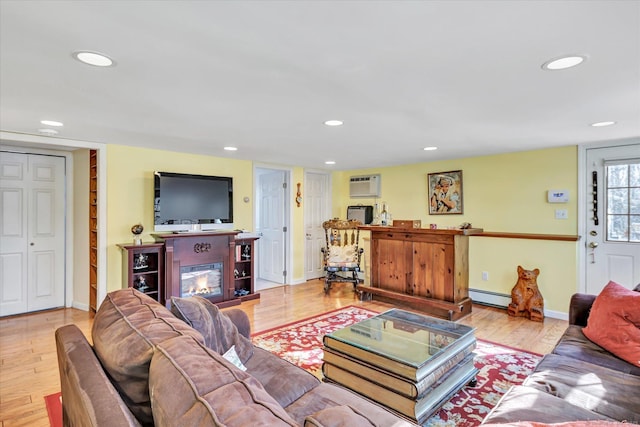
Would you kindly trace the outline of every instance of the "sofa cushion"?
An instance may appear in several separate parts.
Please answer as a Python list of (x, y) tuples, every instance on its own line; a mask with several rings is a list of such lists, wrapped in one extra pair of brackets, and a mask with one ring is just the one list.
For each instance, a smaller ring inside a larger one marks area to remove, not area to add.
[(167, 339), (182, 335), (188, 335), (199, 341), (205, 343), (202, 335), (171, 314), (169, 310), (148, 296), (132, 288), (128, 288), (109, 293), (101, 305), (95, 316), (92, 328), (92, 335), (94, 350), (102, 365), (131, 411), (144, 426), (153, 424), (148, 388), (149, 366), (155, 345)]
[(55, 337), (59, 369), (62, 398), (62, 408), (64, 415), (64, 425), (71, 426), (140, 426), (136, 418), (122, 400), (121, 396), (109, 380), (87, 339), (82, 331), (74, 324), (69, 324), (58, 328), (55, 332)]
[(218, 307), (207, 299), (199, 296), (195, 296), (185, 298), (171, 297), (171, 310), (176, 316), (184, 321), (203, 335), (206, 346), (220, 354), (224, 354), (233, 346), (235, 346), (235, 351), (243, 364), (253, 355), (253, 345), (250, 340), (240, 334), (238, 330), (231, 320), (218, 309)]
[(580, 361), (567, 357), (548, 353), (538, 365), (533, 373), (524, 381), (523, 385), (534, 388), (560, 398), (566, 402), (616, 420), (640, 420), (640, 407), (636, 391), (640, 389), (640, 377), (626, 374), (594, 364)]
[(257, 379), (267, 391), (282, 407), (286, 407), (310, 390), (318, 386), (320, 382), (315, 376), (283, 359), (280, 358), (266, 350), (255, 347), (253, 356), (246, 363), (247, 372)]
[(640, 293), (627, 289), (611, 280), (596, 298), (588, 318), (587, 327), (583, 329), (584, 335), (592, 341), (624, 360), (640, 368)]
[(588, 339), (582, 332), (583, 328), (579, 326), (570, 325), (560, 339), (552, 353), (566, 356), (578, 361), (585, 361), (616, 370), (621, 372), (640, 376), (640, 368), (633, 365), (617, 357), (605, 349)]
[(347, 405), (354, 411), (361, 414), (366, 414), (367, 420), (371, 421), (377, 427), (399, 427), (416, 426), (416, 424), (397, 416), (385, 408), (345, 388), (332, 383), (321, 383), (321, 384), (303, 395), (297, 400), (285, 408), (286, 412), (301, 425), (303, 426), (308, 416), (312, 415), (329, 408)]
[(579, 420), (593, 420), (616, 421), (607, 417), (572, 404), (562, 399), (532, 387), (520, 386), (513, 386), (500, 400), (483, 421), (482, 425), (508, 423), (526, 420), (535, 420), (541, 423), (558, 423)]
[(155, 425), (159, 427), (190, 426), (204, 425), (233, 427), (258, 426), (295, 426), (296, 424), (273, 398), (268, 394), (257, 380), (248, 374), (238, 369), (216, 352), (189, 337), (177, 337), (158, 345), (151, 362), (149, 385)]
[(375, 427), (375, 423), (369, 419), (363, 414), (347, 405), (333, 407), (327, 408), (316, 413), (306, 417), (304, 427)]

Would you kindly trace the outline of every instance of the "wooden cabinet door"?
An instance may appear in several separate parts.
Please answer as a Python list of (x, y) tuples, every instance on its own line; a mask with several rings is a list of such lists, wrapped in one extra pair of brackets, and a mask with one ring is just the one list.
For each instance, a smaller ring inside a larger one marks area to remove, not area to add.
[(453, 253), (453, 248), (450, 244), (427, 242), (414, 242), (412, 246), (412, 266), (413, 272), (412, 295), (436, 299), (446, 301), (453, 301), (452, 289), (454, 264)]
[(400, 240), (377, 239), (373, 241), (373, 251), (376, 262), (372, 267), (372, 284), (379, 288), (402, 293), (410, 293), (412, 280), (412, 253), (411, 242), (407, 242)]

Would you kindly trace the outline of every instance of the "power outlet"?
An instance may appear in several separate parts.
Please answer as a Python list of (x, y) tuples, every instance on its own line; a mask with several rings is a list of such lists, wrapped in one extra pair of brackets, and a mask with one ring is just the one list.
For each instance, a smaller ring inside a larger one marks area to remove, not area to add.
[(568, 219), (568, 210), (566, 209), (556, 209), (555, 212), (555, 219)]
[(489, 279), (489, 273), (487, 271), (483, 271), (482, 274), (482, 280), (484, 281), (488, 281)]

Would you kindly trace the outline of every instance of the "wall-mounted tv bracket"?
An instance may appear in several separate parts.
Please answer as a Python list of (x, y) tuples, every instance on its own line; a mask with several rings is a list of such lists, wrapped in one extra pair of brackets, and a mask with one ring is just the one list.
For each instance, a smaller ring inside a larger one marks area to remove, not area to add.
[(599, 225), (598, 212), (598, 196), (597, 175), (597, 171), (593, 171), (592, 173), (593, 201), (593, 215), (594, 225)]

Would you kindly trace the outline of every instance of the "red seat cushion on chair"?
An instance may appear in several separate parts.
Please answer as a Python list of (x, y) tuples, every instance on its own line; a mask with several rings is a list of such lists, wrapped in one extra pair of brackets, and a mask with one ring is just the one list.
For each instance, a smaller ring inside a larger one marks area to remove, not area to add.
[(584, 335), (592, 341), (609, 351), (618, 357), (640, 368), (640, 293), (628, 289), (614, 282), (610, 281), (596, 298), (593, 305), (586, 326), (583, 330)]

